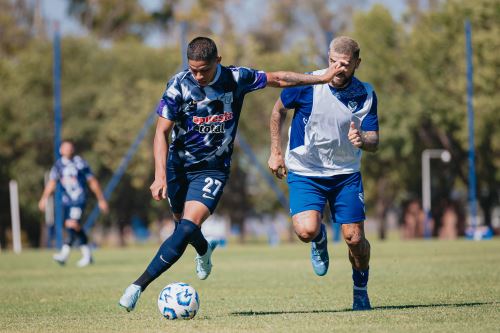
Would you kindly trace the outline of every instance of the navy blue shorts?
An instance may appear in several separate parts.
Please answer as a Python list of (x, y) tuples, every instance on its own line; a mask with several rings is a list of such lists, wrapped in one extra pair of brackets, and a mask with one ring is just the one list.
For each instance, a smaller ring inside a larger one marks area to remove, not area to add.
[(85, 206), (85, 204), (81, 204), (83, 205), (65, 205), (63, 206), (64, 214), (64, 220), (76, 220), (80, 224), (81, 220)]
[(361, 174), (359, 172), (351, 174), (339, 175), (328, 177), (309, 177), (299, 175), (289, 172), (287, 179), (290, 195), (290, 212), (292, 216), (303, 211), (312, 210), (323, 212), (327, 200), (328, 200), (334, 222), (344, 224), (360, 222), (365, 220), (365, 214), (364, 197)]
[(185, 201), (197, 201), (202, 203), (207, 207), (212, 215), (222, 195), (224, 187), (228, 178), (228, 172), (219, 170), (185, 171), (179, 171), (173, 168), (168, 168), (167, 177), (167, 183), (168, 197), (170, 205), (174, 214), (179, 214), (183, 212)]

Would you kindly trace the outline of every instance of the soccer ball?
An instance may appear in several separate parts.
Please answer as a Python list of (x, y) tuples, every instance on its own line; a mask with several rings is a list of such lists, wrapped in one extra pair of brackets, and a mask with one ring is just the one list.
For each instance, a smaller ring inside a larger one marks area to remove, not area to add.
[(172, 283), (163, 288), (159, 295), (158, 302), (158, 307), (161, 314), (166, 318), (170, 320), (179, 319), (192, 319), (196, 314), (199, 308), (199, 296), (195, 289), (187, 283), (178, 282)]

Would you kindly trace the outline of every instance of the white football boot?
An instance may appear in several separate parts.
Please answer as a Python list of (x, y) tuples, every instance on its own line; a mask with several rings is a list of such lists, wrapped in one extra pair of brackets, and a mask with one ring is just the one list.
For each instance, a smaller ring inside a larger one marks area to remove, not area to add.
[(196, 265), (196, 272), (199, 279), (204, 280), (208, 277), (211, 272), (212, 267), (211, 256), (213, 251), (219, 243), (215, 240), (209, 240), (208, 242), (207, 251), (204, 255), (200, 256), (201, 255), (197, 255), (195, 259)]
[(77, 266), (80, 267), (84, 267), (89, 265), (94, 262), (93, 261), (90, 247), (87, 245), (81, 245), (80, 248), (82, 254), (82, 258), (77, 262)]
[(71, 248), (68, 244), (64, 244), (59, 252), (53, 255), (53, 260), (54, 260), (61, 265), (65, 265), (66, 262), (69, 256), (71, 249)]
[(141, 294), (141, 287), (137, 285), (133, 284), (131, 284), (131, 285), (127, 287), (120, 299), (119, 301), (119, 305), (127, 310), (127, 312), (133, 311), (139, 298)]

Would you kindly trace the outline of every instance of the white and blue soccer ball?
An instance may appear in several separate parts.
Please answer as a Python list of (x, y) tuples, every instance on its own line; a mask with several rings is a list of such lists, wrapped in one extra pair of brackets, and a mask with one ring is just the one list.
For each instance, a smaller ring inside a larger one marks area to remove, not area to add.
[(199, 307), (199, 296), (195, 289), (187, 283), (178, 282), (172, 283), (164, 287), (160, 293), (158, 299), (158, 307), (160, 312), (165, 318), (170, 320), (179, 319), (192, 319), (198, 311)]

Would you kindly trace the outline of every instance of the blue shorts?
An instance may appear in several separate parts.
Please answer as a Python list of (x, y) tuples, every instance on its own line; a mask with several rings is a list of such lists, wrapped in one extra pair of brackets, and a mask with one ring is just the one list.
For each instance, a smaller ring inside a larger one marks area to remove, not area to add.
[(351, 174), (337, 175), (329, 177), (309, 177), (299, 175), (289, 172), (287, 179), (290, 196), (290, 212), (292, 216), (303, 211), (312, 210), (323, 212), (327, 199), (330, 206), (333, 221), (337, 223), (344, 224), (360, 222), (365, 220), (365, 214), (364, 197), (361, 174), (358, 172)]
[(179, 214), (183, 212), (185, 201), (197, 201), (202, 203), (207, 207), (212, 215), (222, 195), (224, 187), (229, 175), (227, 171), (213, 170), (191, 171), (187, 172), (183, 170), (177, 170), (173, 168), (168, 168), (167, 177), (167, 182), (168, 198), (174, 214)]
[(63, 205), (64, 217), (64, 221), (69, 220), (76, 220), (80, 224), (81, 220), (85, 206), (85, 204), (80, 204), (82, 205)]

